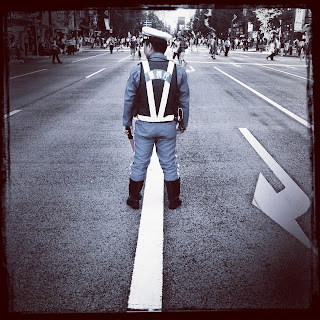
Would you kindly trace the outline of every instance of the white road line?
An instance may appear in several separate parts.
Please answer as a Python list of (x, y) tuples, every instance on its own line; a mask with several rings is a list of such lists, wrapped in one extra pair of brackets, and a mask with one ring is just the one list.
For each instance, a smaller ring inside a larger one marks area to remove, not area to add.
[(132, 55), (128, 56), (118, 61), (119, 62), (121, 62), (126, 59), (130, 57), (132, 57), (130, 56)]
[(15, 110), (13, 111), (8, 114), (4, 115), (4, 119), (7, 119), (5, 118), (10, 117), (15, 114), (21, 111), (22, 110)]
[(71, 61), (74, 62), (72, 63), (77, 62), (93, 58), (103, 55), (106, 55), (108, 53), (102, 53), (104, 54), (99, 54), (97, 55), (84, 58), (76, 60)]
[[(200, 61), (190, 60), (186, 61), (189, 63), (200, 64), (221, 64), (232, 65), (234, 62), (224, 62), (219, 60), (221, 59), (217, 58), (216, 57), (216, 61)], [(270, 63), (260, 64), (262, 63), (252, 62), (235, 62), (235, 63), (239, 65), (248, 65), (257, 66), (261, 66), (265, 65), (269, 67)], [(287, 67), (287, 65), (281, 64), (272, 64), (272, 66), (276, 66)], [(306, 66), (301, 65), (288, 65), (290, 66), (297, 67), (301, 67), (306, 68)], [(209, 57), (208, 55), (205, 56)]]
[(241, 68), (243, 67), (238, 64), (234, 63), (231, 64), (239, 68)]
[(195, 72), (195, 69), (191, 66), (190, 65), (188, 70), (185, 71), (188, 72)]
[(32, 74), (47, 70), (48, 69), (42, 69), (40, 70), (39, 70), (31, 72), (16, 76), (11, 77), (8, 79), (13, 79), (21, 77)]
[(163, 172), (160, 166), (159, 161), (154, 148), (147, 174), (143, 202), (139, 232), (135, 258), (129, 298), (128, 303), (128, 310), (137, 310), (162, 311), (163, 253), (163, 193), (164, 189)]
[(214, 67), (214, 68), (234, 81), (238, 83), (244, 87), (260, 97), (272, 105), (291, 117), (302, 124), (308, 128), (312, 128), (313, 130), (313, 126), (308, 122), (290, 111), (280, 105), (252, 88), (233, 77), (225, 72), (216, 67)]
[(99, 70), (96, 72), (85, 77), (85, 78), (89, 78), (105, 70), (107, 68), (101, 68), (103, 69)]
[(272, 68), (267, 66), (261, 65), (261, 67), (267, 68), (272, 70), (287, 74), (292, 76), (306, 80), (307, 80), (307, 78), (300, 76), (290, 73), (280, 70)]

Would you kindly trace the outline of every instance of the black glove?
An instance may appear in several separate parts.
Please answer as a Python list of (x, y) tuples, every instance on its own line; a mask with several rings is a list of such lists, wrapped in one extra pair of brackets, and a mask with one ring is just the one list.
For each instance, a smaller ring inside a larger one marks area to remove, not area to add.
[(182, 127), (184, 126), (179, 125), (177, 129), (177, 132), (180, 133), (184, 133), (185, 132), (187, 128)]

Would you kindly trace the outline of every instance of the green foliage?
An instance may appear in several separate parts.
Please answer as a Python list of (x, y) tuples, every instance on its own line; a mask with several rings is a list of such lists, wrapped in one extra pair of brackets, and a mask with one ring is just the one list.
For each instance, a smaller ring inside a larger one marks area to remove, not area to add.
[(290, 30), (290, 26), (293, 22), (293, 9), (289, 8), (259, 8), (253, 11), (255, 13), (256, 17), (260, 24), (260, 30), (264, 35), (265, 37), (270, 38), (273, 36), (273, 31), (278, 32), (280, 27), (280, 19), (281, 21), (281, 27), (282, 31), (286, 30)]
[(210, 31), (210, 29), (205, 25), (204, 21), (205, 17), (205, 13), (209, 12), (205, 9), (197, 9), (193, 20), (193, 29), (196, 34), (199, 32), (203, 35), (207, 35)]
[(228, 35), (228, 30), (231, 26), (232, 19), (234, 18), (234, 13), (237, 17), (237, 19), (241, 19), (243, 15), (242, 13), (242, 9), (213, 9), (212, 11), (212, 15), (209, 19), (209, 23), (211, 27), (213, 27), (216, 31), (216, 33), (217, 37), (226, 39)]
[(122, 38), (123, 37), (127, 37), (129, 31), (133, 35), (138, 36), (141, 29), (143, 25), (144, 19), (145, 21), (145, 16), (142, 11), (136, 10), (123, 10), (111, 10), (110, 17), (110, 23), (113, 29), (113, 36)]
[[(113, 30), (112, 36), (119, 38), (127, 37), (129, 31), (133, 35), (138, 36), (142, 29), (144, 21), (148, 20), (152, 21), (152, 27), (156, 28), (160, 30), (167, 31), (164, 24), (153, 11), (136, 10), (116, 9), (109, 10), (110, 14), (110, 26)], [(98, 10), (98, 22), (97, 29), (105, 32), (104, 20), (105, 16), (104, 13), (105, 9), (100, 9), (102, 10)]]

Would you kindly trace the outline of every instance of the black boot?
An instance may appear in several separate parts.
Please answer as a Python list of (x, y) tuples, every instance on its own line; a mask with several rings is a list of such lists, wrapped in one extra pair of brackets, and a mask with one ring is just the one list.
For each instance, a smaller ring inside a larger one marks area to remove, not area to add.
[(140, 192), (142, 188), (144, 181), (139, 181), (137, 182), (130, 179), (129, 186), (129, 196), (126, 203), (134, 209), (139, 209), (139, 200), (142, 199)]
[(182, 202), (179, 197), (180, 193), (180, 178), (174, 181), (165, 181), (166, 186), (168, 194), (169, 204), (169, 209), (175, 209), (180, 206)]

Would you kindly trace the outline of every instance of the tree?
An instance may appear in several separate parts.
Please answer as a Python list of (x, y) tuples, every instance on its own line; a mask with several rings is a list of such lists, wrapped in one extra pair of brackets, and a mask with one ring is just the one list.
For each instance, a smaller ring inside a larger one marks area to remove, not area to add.
[(278, 26), (274, 23), (279, 20), (275, 18), (279, 17), (282, 13), (282, 10), (277, 8), (259, 8), (253, 11), (255, 13), (257, 18), (260, 22), (260, 29), (261, 33), (263, 33), (265, 38), (270, 39), (271, 39), (273, 35), (273, 31), (275, 31)]
[(231, 27), (231, 23), (234, 18), (234, 14), (238, 18), (242, 19), (243, 15), (242, 13), (242, 9), (236, 9), (230, 8), (232, 9), (213, 9), (212, 11), (212, 15), (209, 19), (209, 23), (211, 27), (213, 27), (216, 31), (216, 33), (217, 37), (226, 39), (229, 33), (229, 28)]
[(150, 20), (152, 23), (152, 27), (162, 31), (167, 31), (168, 33), (168, 29), (165, 26), (164, 22), (160, 20), (158, 16), (156, 15), (154, 11), (147, 11), (149, 12), (145, 13), (145, 20)]
[(204, 14), (209, 12), (205, 9), (197, 9), (194, 16), (193, 21), (193, 30), (195, 33), (196, 34), (200, 33), (203, 35), (207, 35), (210, 31), (210, 29), (205, 25), (204, 21), (206, 16)]
[(129, 31), (133, 35), (138, 35), (141, 30), (143, 23), (145, 19), (145, 14), (140, 10), (124, 10), (120, 9), (118, 10), (111, 10), (110, 19), (110, 23), (113, 29), (113, 35), (118, 38), (127, 37)]

